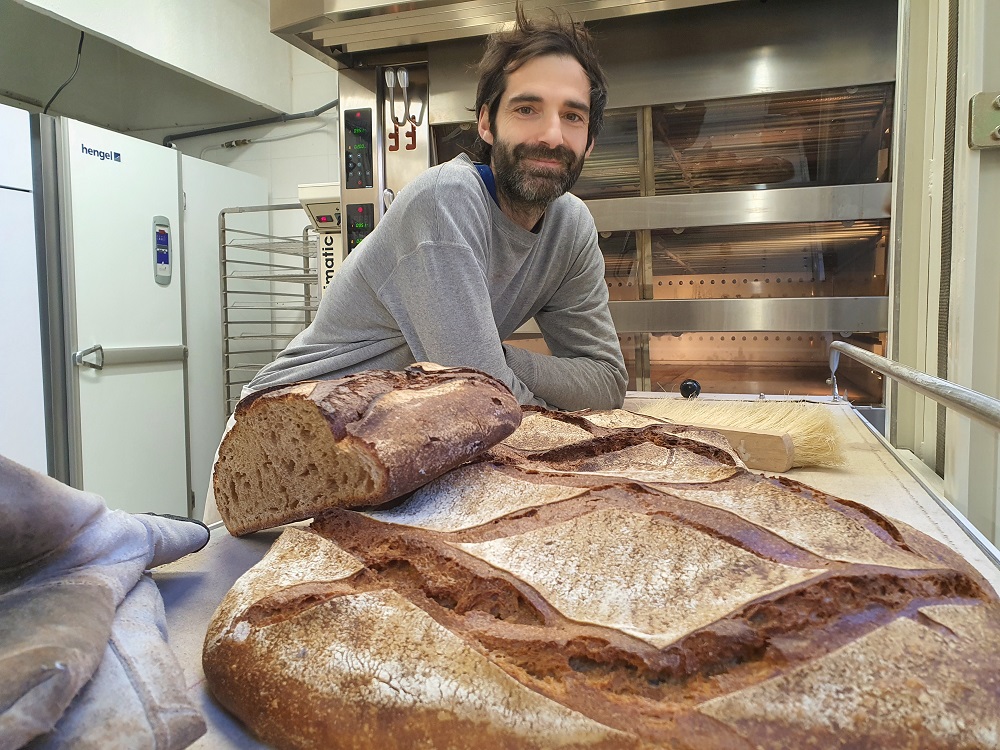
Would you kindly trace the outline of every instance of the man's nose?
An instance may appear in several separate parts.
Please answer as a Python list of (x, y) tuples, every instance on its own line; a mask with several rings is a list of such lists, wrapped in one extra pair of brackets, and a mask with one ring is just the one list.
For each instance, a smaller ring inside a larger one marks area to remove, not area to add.
[(557, 113), (546, 115), (542, 120), (540, 133), (538, 141), (552, 149), (564, 143), (561, 118)]

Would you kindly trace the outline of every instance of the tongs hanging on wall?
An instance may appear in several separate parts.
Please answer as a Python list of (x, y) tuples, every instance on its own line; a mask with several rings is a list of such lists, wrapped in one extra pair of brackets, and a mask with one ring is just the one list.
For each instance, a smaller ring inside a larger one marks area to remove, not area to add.
[[(408, 70), (404, 67), (393, 68), (388, 66), (384, 72), (385, 83), (389, 96), (390, 115), (393, 122), (398, 128), (409, 124), (420, 125), (420, 117), (411, 114), (411, 103)], [(404, 111), (402, 119), (396, 117), (395, 91), (397, 83), (402, 90)]]

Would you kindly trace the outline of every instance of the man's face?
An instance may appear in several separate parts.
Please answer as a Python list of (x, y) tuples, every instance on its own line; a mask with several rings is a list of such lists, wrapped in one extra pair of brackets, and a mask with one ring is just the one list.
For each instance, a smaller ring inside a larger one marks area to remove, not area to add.
[(499, 191), (508, 201), (524, 206), (544, 207), (571, 188), (581, 173), (584, 161), (592, 147), (587, 145), (589, 117), (590, 85), (583, 68), (571, 56), (547, 55), (530, 60), (508, 76), (507, 87), (500, 101), (495, 122), (491, 124), (486, 106), (479, 114), (479, 132), (484, 141), (492, 145), (492, 161)]

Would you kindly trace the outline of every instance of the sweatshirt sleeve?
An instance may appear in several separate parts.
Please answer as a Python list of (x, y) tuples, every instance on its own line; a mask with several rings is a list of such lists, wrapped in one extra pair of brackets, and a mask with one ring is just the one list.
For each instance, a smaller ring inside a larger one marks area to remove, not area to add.
[(534, 317), (553, 356), (544, 355), (505, 345), (506, 361), (513, 371), (536, 396), (556, 408), (567, 410), (621, 408), (627, 384), (627, 374), (615, 328), (609, 312), (603, 257), (598, 246), (596, 232), (591, 221), (589, 238), (559, 288)]
[(377, 291), (378, 297), (393, 316), (416, 361), (429, 361), (445, 366), (467, 366), (481, 370), (503, 382), (522, 404), (548, 405), (534, 394), (508, 365), (492, 312), (489, 292), (484, 273), (471, 248), (461, 244), (428, 241), (420, 243), (412, 252), (403, 255)]

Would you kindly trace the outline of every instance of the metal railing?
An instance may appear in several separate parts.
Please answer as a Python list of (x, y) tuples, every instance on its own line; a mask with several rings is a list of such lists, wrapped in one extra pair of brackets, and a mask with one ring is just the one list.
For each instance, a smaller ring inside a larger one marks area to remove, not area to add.
[(835, 341), (830, 344), (830, 369), (834, 400), (841, 400), (837, 388), (836, 375), (841, 353), (896, 381), (904, 383), (919, 393), (946, 407), (1000, 431), (1000, 400), (898, 363), (842, 341)]
[[(1000, 432), (1000, 400), (909, 367), (868, 351), (841, 341), (830, 343), (829, 360), (834, 401), (842, 400), (837, 389), (836, 375), (841, 353), (894, 380), (904, 384), (941, 405)], [(1000, 554), (995, 546), (955, 507), (933, 489), (906, 462), (901, 462), (914, 478), (949, 516), (961, 527), (993, 564), (1000, 568)], [(876, 437), (888, 448), (895, 449), (886, 439), (873, 430)]]

